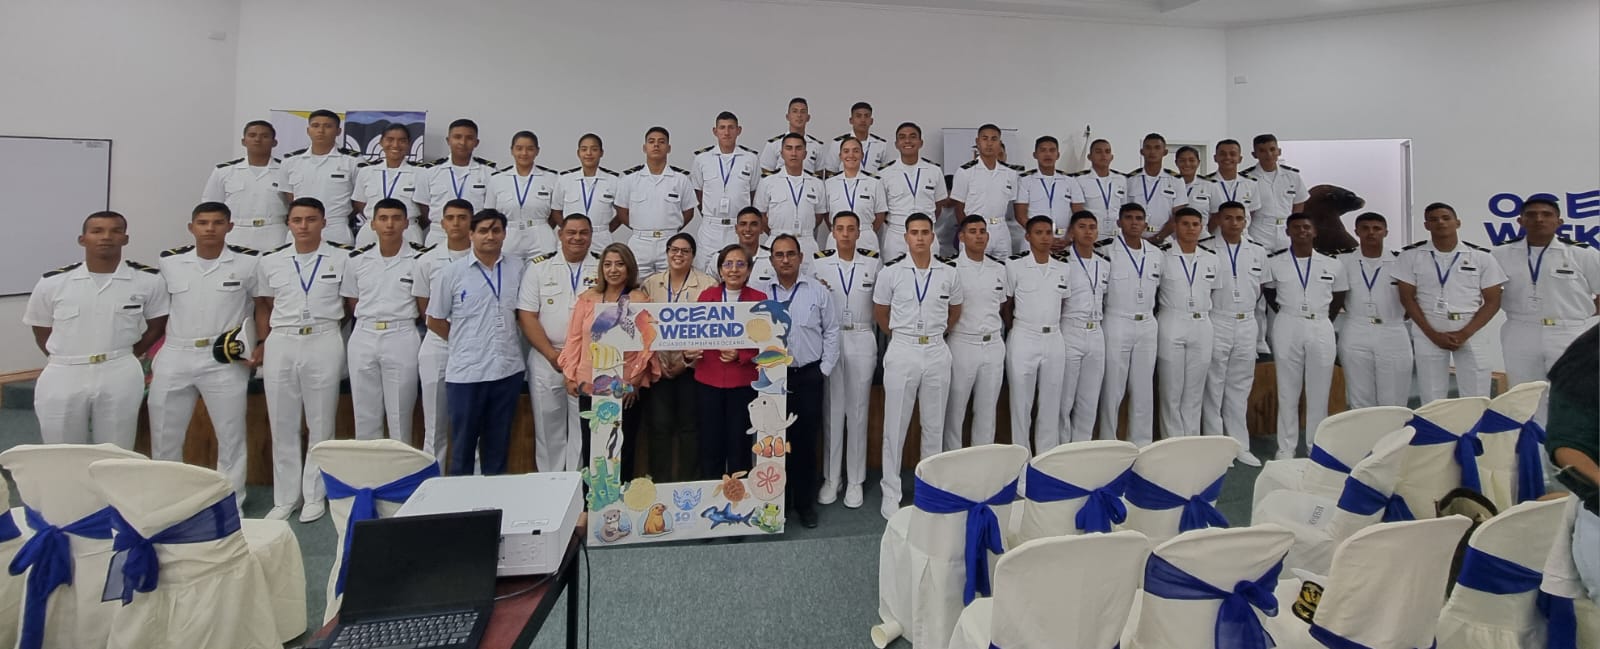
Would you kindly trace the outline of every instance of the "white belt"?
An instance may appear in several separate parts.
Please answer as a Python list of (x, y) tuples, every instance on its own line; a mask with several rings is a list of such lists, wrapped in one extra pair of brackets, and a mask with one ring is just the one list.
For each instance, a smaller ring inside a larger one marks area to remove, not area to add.
[(61, 365), (82, 365), (99, 364), (133, 355), (130, 348), (110, 352), (85, 355), (50, 355), (48, 360), (50, 364)]
[(240, 220), (234, 222), (235, 227), (255, 228), (271, 226), (281, 226), (285, 225), (284, 221), (280, 219), (259, 218)]
[(1349, 324), (1362, 326), (1383, 327), (1398, 327), (1404, 324), (1403, 318), (1384, 318), (1372, 316), (1354, 316), (1347, 314), (1345, 318)]
[(730, 218), (707, 218), (703, 214), (700, 221), (702, 226), (725, 226), (730, 228), (736, 224), (736, 219)]
[(1029, 333), (1050, 334), (1058, 332), (1061, 328), (1059, 324), (1055, 325), (1038, 325), (1017, 321), (1013, 321), (1013, 331), (1024, 331)]
[(843, 331), (862, 331), (864, 332), (872, 330), (872, 324), (870, 323), (841, 323), (840, 328)]
[(650, 239), (655, 240), (668, 238), (678, 233), (678, 230), (634, 230), (633, 236), (637, 238)]
[(891, 338), (891, 344), (905, 344), (922, 346), (923, 345), (944, 344), (944, 339), (942, 335), (911, 335), (895, 333)]
[(525, 229), (530, 229), (539, 224), (539, 221), (531, 219), (519, 219), (517, 220), (508, 220), (507, 225), (512, 229), (516, 229), (520, 230)]
[(984, 333), (950, 332), (952, 336), (959, 341), (967, 343), (985, 344), (990, 343), (1003, 342), (1003, 336), (1000, 332)]
[(413, 321), (404, 319), (388, 320), (364, 319), (358, 319), (356, 324), (357, 328), (378, 331), (397, 330), (405, 328), (414, 328)]
[(1126, 319), (1134, 321), (1143, 321), (1153, 319), (1152, 315), (1145, 313), (1109, 313), (1108, 315), (1121, 319)]
[(162, 349), (189, 350), (209, 353), (220, 334), (216, 336), (201, 338), (187, 338), (172, 336), (170, 332)]
[(1209, 320), (1209, 314), (1201, 312), (1189, 312), (1163, 311), (1161, 315), (1169, 319), (1192, 320)]
[(1539, 326), (1556, 327), (1580, 327), (1588, 322), (1585, 320), (1576, 320), (1512, 316), (1508, 315), (1508, 319), (1514, 322)]
[(1231, 320), (1250, 320), (1254, 318), (1253, 312), (1213, 312), (1209, 315), (1212, 319)]
[(1452, 312), (1442, 313), (1430, 312), (1426, 314), (1430, 320), (1455, 321), (1469, 321), (1476, 312)]
[(340, 324), (336, 321), (325, 321), (307, 325), (293, 326), (276, 326), (271, 328), (272, 333), (279, 334), (297, 336), (302, 336), (318, 334), (338, 330)]
[(1068, 329), (1093, 331), (1101, 328), (1101, 321), (1096, 319), (1067, 318), (1063, 320), (1063, 326)]

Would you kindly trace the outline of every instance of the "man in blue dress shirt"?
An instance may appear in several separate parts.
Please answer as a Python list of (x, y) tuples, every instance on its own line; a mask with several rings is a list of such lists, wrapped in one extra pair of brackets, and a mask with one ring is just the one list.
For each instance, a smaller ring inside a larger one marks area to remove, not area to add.
[(780, 234), (770, 241), (771, 261), (775, 274), (775, 281), (753, 287), (768, 294), (771, 299), (784, 303), (790, 320), (786, 333), (788, 350), (794, 360), (788, 369), (788, 411), (796, 417), (795, 422), (788, 430), (788, 439), (792, 447), (787, 457), (788, 482), (786, 488), (787, 510), (794, 512), (805, 527), (817, 527), (817, 515), (815, 510), (818, 436), (824, 412), (825, 377), (831, 374), (839, 359), (839, 318), (832, 303), (830, 291), (815, 279), (801, 275), (801, 251), (798, 240), (792, 235)]

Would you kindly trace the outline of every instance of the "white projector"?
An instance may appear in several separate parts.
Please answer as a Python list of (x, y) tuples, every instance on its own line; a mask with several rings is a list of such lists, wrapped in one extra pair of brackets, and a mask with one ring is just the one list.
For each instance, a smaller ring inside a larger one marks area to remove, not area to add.
[(574, 472), (554, 472), (515, 475), (438, 477), (425, 481), (401, 507), (395, 516), (405, 516), (493, 509), (502, 510), (500, 553), (497, 576), (548, 574), (558, 572), (565, 551), (573, 535), (582, 506), (580, 473)]

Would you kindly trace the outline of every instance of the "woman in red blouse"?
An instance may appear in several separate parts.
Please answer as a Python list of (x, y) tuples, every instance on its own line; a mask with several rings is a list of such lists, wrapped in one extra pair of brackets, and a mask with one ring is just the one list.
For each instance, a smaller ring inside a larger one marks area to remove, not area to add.
[[(750, 469), (752, 465), (751, 443), (747, 434), (750, 424), (748, 408), (757, 395), (751, 385), (757, 378), (757, 370), (753, 361), (759, 351), (753, 347), (745, 349), (702, 350), (700, 360), (695, 368), (695, 378), (698, 384), (698, 422), (701, 479), (715, 479), (727, 474)], [(746, 285), (753, 261), (747, 252), (736, 243), (719, 251), (716, 263), (723, 282), (702, 292), (698, 302), (757, 302), (768, 298), (765, 294)]]

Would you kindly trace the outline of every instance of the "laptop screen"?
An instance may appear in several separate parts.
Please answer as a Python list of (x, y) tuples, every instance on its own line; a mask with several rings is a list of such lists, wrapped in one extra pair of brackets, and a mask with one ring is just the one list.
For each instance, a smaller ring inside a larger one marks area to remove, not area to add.
[(501, 510), (489, 510), (357, 521), (352, 531), (344, 596), (339, 612), (345, 622), (388, 616), (438, 611), (465, 610), (488, 605), (493, 601), (499, 551)]

